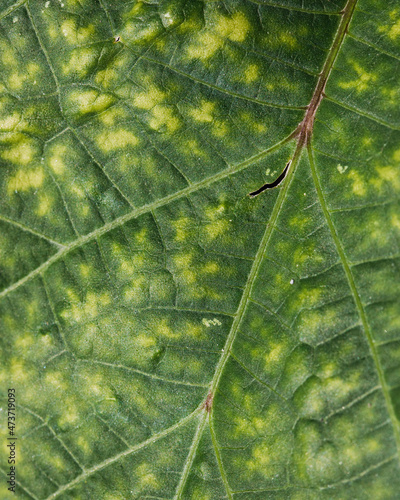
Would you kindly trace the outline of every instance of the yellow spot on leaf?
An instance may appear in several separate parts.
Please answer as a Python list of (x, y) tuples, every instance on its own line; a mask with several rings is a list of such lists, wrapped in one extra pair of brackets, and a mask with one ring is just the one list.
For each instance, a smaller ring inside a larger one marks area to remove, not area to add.
[(200, 59), (204, 61), (208, 59), (215, 54), (216, 51), (223, 46), (223, 40), (216, 35), (208, 31), (201, 33), (196, 37), (194, 45), (190, 45), (187, 49), (187, 56), (191, 59)]
[(167, 320), (166, 319), (162, 319), (158, 324), (156, 328), (157, 333), (166, 337), (171, 338), (178, 338), (180, 334), (175, 333), (171, 327), (167, 324)]
[(70, 94), (69, 99), (73, 104), (77, 104), (79, 108), (79, 112), (83, 114), (96, 112), (100, 112), (104, 110), (113, 102), (113, 98), (109, 95), (103, 94), (99, 94), (99, 92), (94, 90), (87, 91), (80, 91), (74, 92)]
[(156, 340), (152, 337), (150, 337), (147, 333), (146, 335), (140, 334), (135, 339), (135, 343), (141, 347), (146, 348), (154, 347), (156, 344)]
[(123, 129), (121, 129), (114, 131), (104, 132), (97, 136), (97, 143), (99, 147), (103, 152), (107, 152), (111, 151), (128, 146), (136, 146), (139, 142), (138, 138), (131, 132)]
[(212, 113), (215, 107), (215, 103), (209, 102), (203, 100), (201, 105), (199, 108), (192, 110), (189, 114), (196, 120), (202, 122), (212, 122), (214, 118), (213, 117)]
[(96, 50), (91, 48), (80, 48), (73, 51), (71, 56), (69, 62), (63, 65), (63, 71), (65, 75), (75, 74), (82, 78), (86, 75), (91, 68), (92, 65), (96, 62), (97, 54)]
[(400, 190), (400, 178), (399, 169), (394, 167), (388, 166), (384, 167), (377, 167), (376, 169), (379, 175), (380, 179), (389, 183), (394, 189), (399, 190)]
[(173, 133), (179, 128), (181, 124), (179, 119), (175, 116), (172, 108), (162, 105), (158, 105), (153, 108), (152, 113), (152, 117), (149, 122), (150, 128), (157, 130), (164, 126), (169, 133)]
[(258, 80), (259, 76), (259, 70), (257, 65), (253, 64), (250, 64), (245, 71), (245, 82), (248, 84), (252, 83)]
[(35, 212), (37, 215), (41, 217), (49, 213), (50, 210), (52, 206), (52, 201), (49, 197), (44, 194), (41, 194), (38, 199), (38, 207)]
[(159, 484), (156, 477), (152, 472), (150, 465), (146, 463), (144, 463), (138, 467), (136, 472), (137, 478), (141, 488), (150, 488), (155, 489), (159, 487)]
[(221, 36), (235, 42), (243, 42), (245, 39), (250, 29), (250, 24), (244, 13), (240, 12), (236, 12), (232, 17), (220, 17), (217, 23), (216, 28), (217, 33)]
[(42, 168), (38, 168), (33, 170), (19, 170), (15, 176), (10, 178), (8, 185), (8, 190), (9, 194), (13, 192), (24, 191), (31, 189), (39, 188), (42, 184), (45, 177), (44, 172)]
[(34, 157), (36, 152), (32, 145), (27, 141), (25, 141), (23, 136), (18, 136), (18, 140), (20, 138), (22, 139), (14, 145), (7, 149), (3, 151), (1, 155), (3, 159), (8, 160), (15, 164), (20, 165), (28, 165), (32, 161)]
[(352, 170), (348, 175), (348, 177), (352, 180), (353, 184), (352, 189), (353, 193), (359, 196), (364, 196), (366, 192), (365, 184), (361, 176), (356, 171)]
[(369, 73), (365, 70), (362, 67), (357, 61), (349, 61), (354, 70), (357, 74), (358, 78), (354, 80), (345, 82), (345, 81), (339, 83), (339, 86), (344, 89), (354, 89), (358, 92), (361, 92), (367, 89), (370, 85), (376, 81), (377, 76), (372, 73)]
[(134, 98), (133, 102), (136, 107), (143, 109), (149, 110), (164, 100), (166, 96), (166, 94), (157, 88), (153, 86), (147, 91), (140, 93)]
[(3, 131), (12, 131), (17, 125), (20, 121), (21, 119), (21, 115), (17, 112), (13, 112), (13, 114), (8, 116), (4, 118), (0, 118), (0, 130)]
[(62, 23), (61, 27), (61, 31), (68, 43), (73, 44), (82, 44), (89, 41), (90, 37), (94, 34), (95, 30), (93, 25), (89, 25), (88, 27), (83, 27), (77, 28), (75, 20), (69, 19)]
[(59, 175), (63, 174), (65, 168), (65, 164), (62, 157), (66, 154), (67, 150), (66, 146), (58, 144), (51, 149), (51, 155), (49, 159), (49, 165), (53, 172)]

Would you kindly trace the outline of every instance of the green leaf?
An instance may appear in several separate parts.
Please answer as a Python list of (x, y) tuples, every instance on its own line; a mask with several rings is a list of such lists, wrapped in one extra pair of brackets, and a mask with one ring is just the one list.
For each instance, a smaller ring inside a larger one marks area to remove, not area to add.
[[(400, 110), (399, 106), (400, 10), (397, 0), (155, 0), (126, 2), (113, 0), (0, 0), (0, 249), (1, 413), (1, 499), (98, 499), (267, 500), (396, 499), (400, 490), (400, 258)], [(8, 388), (16, 389), (16, 494), (9, 490), (9, 463)], [(287, 176), (278, 186), (252, 198), (247, 195), (277, 178), (291, 159)]]

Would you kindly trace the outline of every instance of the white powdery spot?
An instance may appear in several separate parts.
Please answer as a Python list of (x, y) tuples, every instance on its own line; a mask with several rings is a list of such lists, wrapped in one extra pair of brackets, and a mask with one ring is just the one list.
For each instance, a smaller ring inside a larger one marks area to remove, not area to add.
[(47, 1), (45, 4), (45, 8), (48, 8), (50, 4), (50, 1)]
[(160, 15), (162, 23), (165, 26), (163, 27), (167, 27), (174, 23), (174, 19), (173, 18), (169, 12), (168, 12), (164, 14)]
[(18, 21), (18, 17), (14, 17), (13, 19), (13, 23), (16, 23)]
[(337, 165), (337, 169), (341, 175), (342, 174), (348, 169), (348, 166), (343, 166), (340, 164)]
[(216, 318), (207, 320), (206, 318), (203, 318), (202, 321), (203, 324), (208, 328), (212, 326), (219, 326), (223, 324)]
[(290, 281), (291, 286), (292, 285), (294, 284), (294, 280), (292, 278)]

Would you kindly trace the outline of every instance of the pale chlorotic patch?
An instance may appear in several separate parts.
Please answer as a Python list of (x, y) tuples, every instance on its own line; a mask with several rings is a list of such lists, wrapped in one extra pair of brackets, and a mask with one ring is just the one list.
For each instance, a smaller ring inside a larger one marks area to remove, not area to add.
[(136, 146), (139, 144), (139, 140), (131, 131), (126, 130), (122, 129), (111, 131), (107, 131), (103, 132), (97, 136), (96, 141), (98, 146), (103, 152), (107, 152), (122, 148), (129, 146)]
[(359, 62), (350, 59), (349, 63), (357, 75), (357, 78), (349, 81), (343, 81), (338, 84), (340, 88), (348, 90), (352, 89), (358, 92), (362, 92), (369, 88), (377, 79), (377, 75), (368, 72), (361, 66)]
[(72, 106), (78, 106), (79, 113), (84, 114), (96, 112), (101, 112), (111, 105), (114, 100), (112, 96), (105, 94), (101, 94), (95, 90), (90, 90), (86, 91), (76, 91), (71, 93), (68, 98)]
[(244, 13), (240, 12), (236, 12), (231, 16), (217, 16), (215, 23), (211, 30), (207, 30), (200, 33), (195, 37), (194, 43), (187, 48), (187, 55), (189, 59), (200, 59), (205, 61), (212, 57), (216, 52), (224, 46), (226, 39), (235, 42), (243, 42), (246, 38), (250, 30), (250, 23)]

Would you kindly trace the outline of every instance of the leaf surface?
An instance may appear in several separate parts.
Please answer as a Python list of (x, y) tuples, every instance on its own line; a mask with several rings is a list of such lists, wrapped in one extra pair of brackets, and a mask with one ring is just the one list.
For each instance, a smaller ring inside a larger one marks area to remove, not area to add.
[[(2, 437), (0, 498), (16, 498), (7, 488), (7, 387), (16, 388), (17, 499), (176, 499), (215, 500), (396, 499), (400, 488), (400, 361), (399, 253), (400, 129), (399, 86), (400, 10), (396, 0), (229, 0), (223, 1), (159, 0), (127, 2), (106, 0), (0, 0), (0, 234), (1, 428)], [(291, 159), (286, 178), (276, 187), (251, 199), (247, 194), (276, 179)]]

